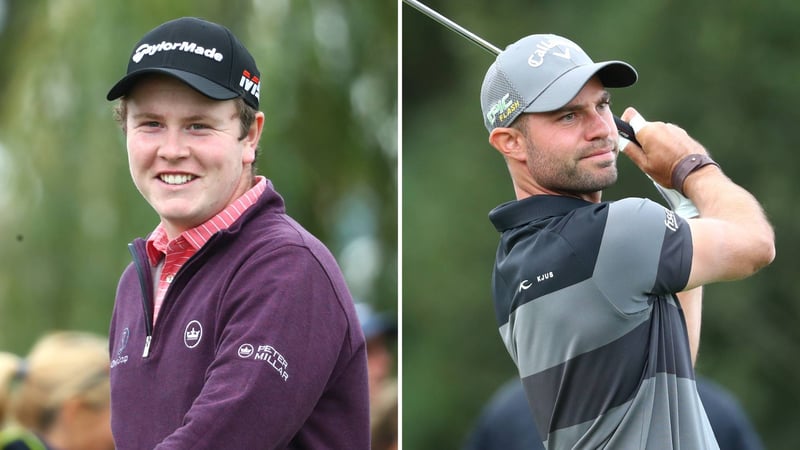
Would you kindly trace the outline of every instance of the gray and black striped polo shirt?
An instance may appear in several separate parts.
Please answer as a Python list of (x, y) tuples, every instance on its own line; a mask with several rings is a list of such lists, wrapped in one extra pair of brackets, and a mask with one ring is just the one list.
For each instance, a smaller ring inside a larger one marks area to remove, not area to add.
[(500, 205), (489, 214), (492, 222), (502, 234), (493, 275), (493, 295), (500, 334), (520, 373), (539, 433), (549, 449), (718, 449), (717, 444), (696, 389), (685, 320), (675, 294), (686, 286), (691, 266), (692, 248), (690, 227), (673, 212), (648, 199), (630, 198), (614, 202), (592, 203), (573, 198), (554, 196), (536, 196)]

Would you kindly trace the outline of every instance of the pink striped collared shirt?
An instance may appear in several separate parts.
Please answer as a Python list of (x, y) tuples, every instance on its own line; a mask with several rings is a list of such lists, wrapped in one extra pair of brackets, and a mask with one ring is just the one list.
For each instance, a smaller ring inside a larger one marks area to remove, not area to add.
[(173, 240), (169, 241), (165, 230), (160, 223), (149, 237), (146, 244), (148, 258), (151, 266), (156, 267), (163, 260), (155, 295), (153, 317), (154, 324), (161, 307), (166, 292), (175, 275), (185, 262), (192, 256), (217, 232), (228, 228), (250, 207), (257, 201), (266, 188), (266, 178), (262, 176), (257, 176), (255, 185), (236, 200), (212, 218), (194, 228), (185, 231)]

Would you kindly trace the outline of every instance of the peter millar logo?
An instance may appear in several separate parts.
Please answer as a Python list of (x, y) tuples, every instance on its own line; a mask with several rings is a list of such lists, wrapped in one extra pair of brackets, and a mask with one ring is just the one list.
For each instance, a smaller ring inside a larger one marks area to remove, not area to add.
[(193, 348), (198, 345), (202, 338), (202, 325), (197, 320), (193, 320), (188, 323), (185, 329), (184, 336), (184, 343), (187, 348)]
[(257, 347), (248, 343), (240, 345), (238, 352), (238, 356), (243, 359), (251, 359), (265, 362), (275, 370), (284, 382), (288, 380), (289, 376), (288, 369), (288, 362), (283, 355), (270, 345), (258, 345)]
[(162, 41), (161, 43), (155, 44), (151, 44), (145, 43), (139, 46), (135, 51), (132, 57), (133, 62), (137, 63), (141, 62), (144, 56), (152, 56), (159, 52), (166, 51), (181, 51), (203, 56), (218, 62), (222, 61), (224, 57), (222, 53), (217, 52), (216, 48), (206, 48), (193, 42), (170, 42)]
[(254, 351), (254, 347), (250, 344), (243, 344), (239, 347), (238, 351), (238, 355), (242, 358), (248, 358), (253, 355)]

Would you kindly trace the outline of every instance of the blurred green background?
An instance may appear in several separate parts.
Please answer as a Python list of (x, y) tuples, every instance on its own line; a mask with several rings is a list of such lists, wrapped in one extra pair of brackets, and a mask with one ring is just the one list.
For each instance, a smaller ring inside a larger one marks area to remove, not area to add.
[(392, 2), (362, 2), (354, 0), (158, 0), (136, 1), (50, 0), (0, 0), (0, 239), (0, 349), (24, 353), (37, 336), (50, 329), (84, 329), (106, 334), (118, 277), (130, 258), (125, 244), (152, 231), (159, 219), (135, 188), (128, 172), (125, 142), (111, 115), (112, 103), (105, 100), (106, 91), (125, 73), (128, 58), (136, 42), (149, 30), (167, 20), (186, 15), (202, 17), (229, 26), (252, 52), (262, 73), (261, 108), (267, 116), (259, 154), (259, 172), (269, 177), (286, 200), (288, 212), (328, 245), (340, 263), (354, 296), (380, 310), (397, 310), (397, 5)]
[[(794, 256), (800, 249), (795, 199), (800, 191), (796, 131), (800, 98), (800, 3), (789, 0), (765, 1), (592, 1), (430, 0), (427, 4), (500, 48), (528, 34), (553, 32), (573, 39), (595, 59), (622, 59), (636, 66), (641, 80), (631, 88), (612, 91), (613, 109), (620, 115), (627, 105), (636, 106), (646, 118), (677, 123), (705, 145), (730, 177), (760, 198), (777, 233), (777, 258), (773, 264), (750, 279), (706, 287), (703, 334), (696, 370), (733, 391), (754, 423), (768, 449), (800, 449), (796, 425), (800, 420), (800, 360), (796, 357), (800, 343), (800, 278)], [(410, 450), (459, 449), (484, 403), (500, 384), (515, 375), (515, 369), (501, 342), (493, 315), (490, 278), (498, 236), (486, 217), (490, 209), (515, 196), (503, 159), (488, 143), (480, 112), (479, 91), (485, 72), (495, 57), (405, 4), (401, 7), (402, 149), (403, 447)], [(619, 183), (604, 193), (605, 200), (638, 195), (662, 201), (645, 176), (625, 157), (621, 155)]]

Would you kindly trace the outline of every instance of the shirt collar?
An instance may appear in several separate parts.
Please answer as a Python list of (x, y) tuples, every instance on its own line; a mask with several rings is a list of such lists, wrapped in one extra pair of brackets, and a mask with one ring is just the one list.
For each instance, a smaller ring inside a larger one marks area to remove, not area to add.
[(518, 227), (538, 219), (556, 216), (562, 216), (575, 209), (593, 204), (582, 199), (564, 196), (546, 195), (536, 195), (520, 200), (509, 201), (494, 208), (489, 214), (490, 220), (499, 232)]
[(187, 245), (198, 251), (215, 233), (229, 228), (248, 208), (252, 207), (267, 188), (267, 179), (262, 176), (256, 176), (256, 184), (215, 216), (198, 226), (183, 232), (170, 243), (165, 229), (160, 222), (148, 238), (146, 244), (147, 255), (151, 265), (155, 266), (172, 246), (180, 246), (184, 249)]

